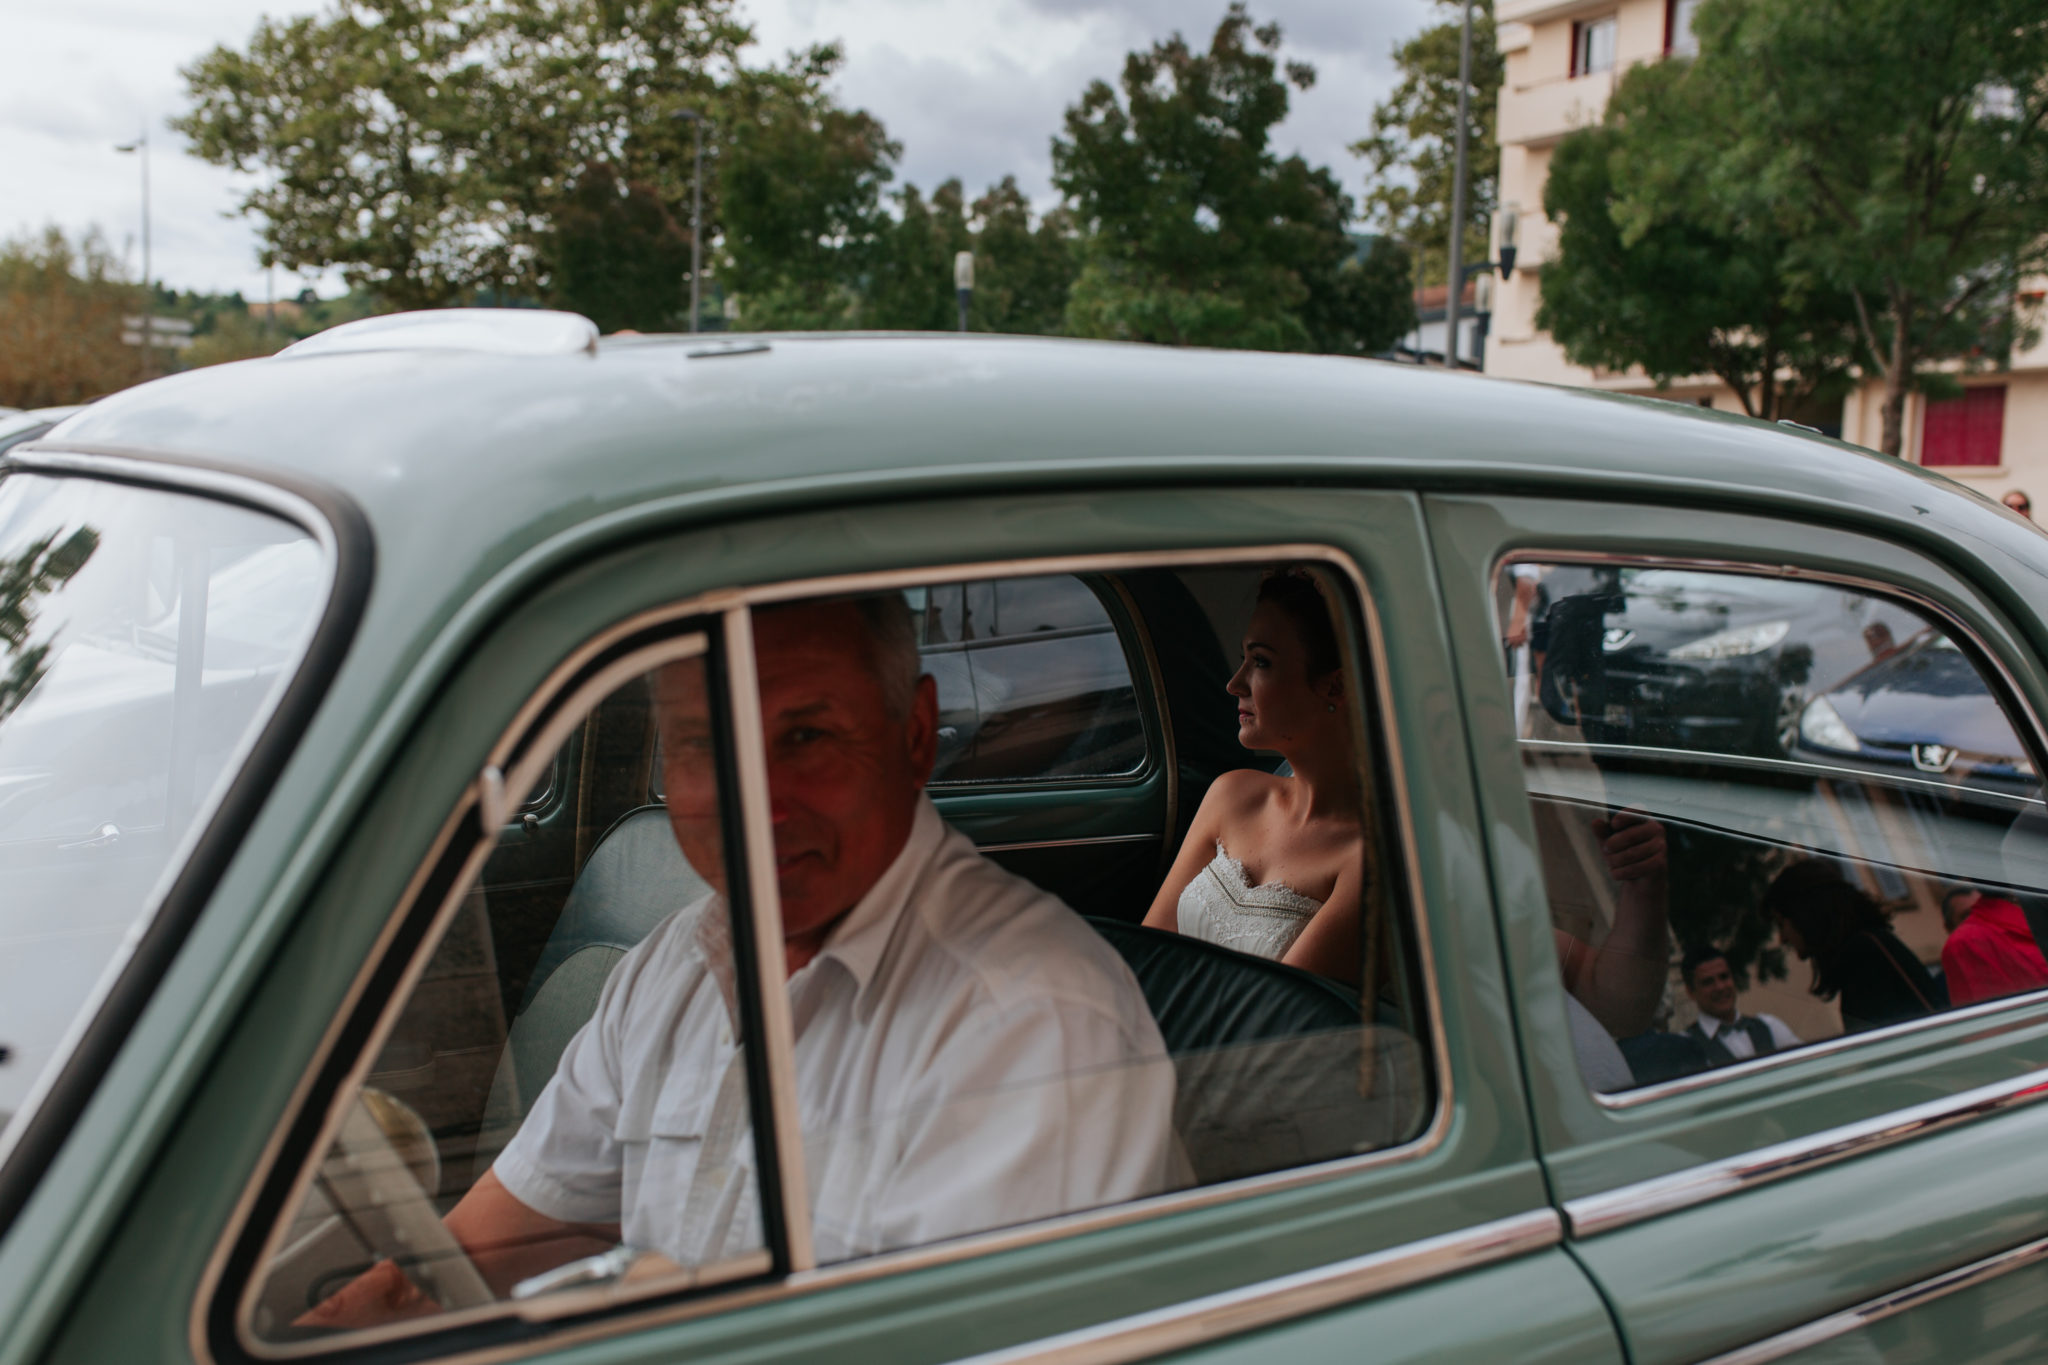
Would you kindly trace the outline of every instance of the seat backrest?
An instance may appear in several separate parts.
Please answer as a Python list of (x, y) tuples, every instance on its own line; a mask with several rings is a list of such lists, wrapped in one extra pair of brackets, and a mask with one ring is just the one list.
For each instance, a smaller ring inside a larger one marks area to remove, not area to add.
[(601, 990), (617, 962), (672, 912), (699, 900), (711, 889), (683, 857), (663, 806), (647, 805), (625, 814), (602, 836), (575, 881), (555, 927), (540, 956), (509, 1035), (486, 1108), (485, 1131), (480, 1142), (478, 1175), (488, 1166), (553, 1073), (570, 1038), (594, 1012)]
[(1207, 1184), (1385, 1147), (1412, 1137), (1427, 1112), (1427, 1085), (1418, 1047), (1403, 1029), (1364, 1022), (1358, 996), (1336, 982), (1281, 964), (1171, 932), (1092, 918), (1090, 924), (1119, 952), (1139, 982), (1176, 1068), (1175, 1128), (1198, 1182)]
[(1359, 997), (1336, 982), (1305, 971), (1177, 933), (1093, 917), (1089, 922), (1118, 951), (1137, 978), (1170, 1053), (1176, 1054), (1361, 1025)]

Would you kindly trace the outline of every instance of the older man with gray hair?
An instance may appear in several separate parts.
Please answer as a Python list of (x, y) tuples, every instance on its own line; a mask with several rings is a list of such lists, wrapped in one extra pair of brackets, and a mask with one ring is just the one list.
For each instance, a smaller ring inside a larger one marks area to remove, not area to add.
[[(907, 606), (898, 595), (790, 604), (756, 613), (755, 638), (800, 1110), (818, 1256), (825, 1263), (1161, 1192), (1186, 1179), (1172, 1129), (1174, 1071), (1137, 983), (1119, 957), (1062, 902), (989, 862), (944, 822), (924, 792), (937, 749), (937, 704), (934, 680), (922, 675)], [(702, 662), (667, 667), (655, 689), (669, 818), (684, 853), (714, 893), (668, 918), (619, 964), (518, 1134), (446, 1222), (492, 1288), (502, 1294), (521, 1278), (620, 1241), (705, 1267), (762, 1245), (724, 888), (723, 835)], [(421, 1311), (420, 1295), (388, 1266), (369, 1272), (307, 1316), (308, 1325), (353, 1325)]]

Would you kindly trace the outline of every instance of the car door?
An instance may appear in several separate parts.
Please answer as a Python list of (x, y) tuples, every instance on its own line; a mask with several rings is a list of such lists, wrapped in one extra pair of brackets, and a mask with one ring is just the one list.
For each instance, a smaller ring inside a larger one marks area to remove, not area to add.
[[(1454, 673), (1416, 497), (1383, 491), (1154, 489), (1073, 499), (1041, 494), (814, 512), (591, 549), (576, 567), (475, 618), (503, 620), (431, 685), (398, 693), (378, 729), (418, 736), (373, 771), (333, 784), (334, 817), (241, 892), (292, 910), (276, 955), (247, 969), (248, 1003), (222, 1024), (211, 1060), (132, 1193), (117, 1192), (98, 1226), (104, 1242), (44, 1309), (48, 1360), (239, 1359), (260, 1355), (326, 1356), (321, 1341), (290, 1340), (289, 1313), (255, 1324), (259, 1269), (284, 1233), (352, 1093), (423, 971), (446, 947), (511, 785), (543, 771), (538, 755), (578, 723), (580, 686), (658, 627), (659, 659), (723, 669), (727, 688), (743, 682), (727, 646), (758, 605), (819, 594), (1060, 573), (1109, 575), (1142, 566), (1227, 571), (1254, 588), (1261, 566), (1312, 564), (1348, 603), (1343, 630), (1363, 680), (1356, 712), (1371, 741), (1387, 938), (1387, 1001), (1429, 1081), (1421, 1129), (1388, 1148), (1289, 1160), (1264, 1172), (960, 1242), (915, 1247), (848, 1266), (809, 1266), (764, 1184), (771, 1245), (716, 1265), (700, 1282), (475, 1310), (340, 1347), (335, 1359), (530, 1359), (573, 1349), (618, 1361), (1035, 1358), (1137, 1359), (1198, 1348), (1206, 1358), (1619, 1360), (1607, 1309), (1560, 1244), (1558, 1219), (1544, 1188), (1518, 1067)], [(737, 785), (726, 856), (756, 858), (769, 844), (766, 797), (727, 756)], [(746, 977), (747, 1037), (771, 1054), (746, 1091), (777, 1087), (777, 1031)], [(748, 718), (719, 704), (740, 753)], [(419, 1138), (398, 1124), (382, 1142)], [(760, 914), (738, 887), (735, 909)]]
[[(2048, 1010), (2038, 976), (1997, 997), (1970, 1001), (1940, 915), (1958, 887), (2004, 902), (2017, 940), (2038, 917), (2042, 671), (2006, 618), (1955, 570), (1883, 536), (1764, 515), (1518, 497), (1434, 496), (1428, 510), (1461, 668), (1539, 1143), (1577, 1255), (1611, 1302), (1633, 1361), (1802, 1359), (2028, 1359), (2044, 1350), (2048, 1168), (2037, 1159), (2048, 1125)], [(1589, 920), (1621, 925), (1633, 901), (1600, 839), (1628, 809), (1660, 821), (1670, 855), (1665, 907), (1675, 939), (1644, 972), (1655, 1017), (1585, 1037), (1573, 963)], [(1748, 978), (1740, 1015), (1775, 1017), (1806, 1044), (1748, 1057), (1718, 1053), (1693, 1034), (1679, 949), (1725, 954)], [(1960, 729), (1885, 736), (1854, 700), (1879, 690), (1931, 725), (1957, 704), (2002, 738), (1965, 740)], [(1901, 661), (1939, 643), (1969, 666), (1915, 701), (1902, 692)], [(1822, 951), (1808, 916), (1840, 901), (1843, 949)], [(1945, 964), (1960, 1007), (1944, 1009), (1935, 970)], [(1965, 744), (2001, 752), (1958, 761)], [(1596, 1070), (1624, 1066), (1595, 1093)]]

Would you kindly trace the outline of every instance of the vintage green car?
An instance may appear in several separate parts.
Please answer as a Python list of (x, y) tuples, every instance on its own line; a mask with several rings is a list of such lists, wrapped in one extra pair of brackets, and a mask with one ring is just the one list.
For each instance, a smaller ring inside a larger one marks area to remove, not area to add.
[[(1687, 408), (1367, 362), (978, 336), (600, 337), (568, 314), (455, 311), (352, 323), (271, 358), (174, 376), (98, 402), (0, 464), (0, 1362), (1140, 1360), (2012, 1361), (2048, 1356), (2048, 984), (2048, 814), (2038, 782), (2048, 695), (2048, 542), (2028, 523), (1933, 475), (1818, 436)], [(1875, 739), (1814, 709), (1918, 640), (1957, 650), (1971, 737), (1916, 730), (1910, 764), (1844, 758)], [(1334, 881), (1242, 842), (1242, 794), (1343, 831)], [(819, 765), (843, 705), (911, 757), (864, 782)], [(1275, 659), (1332, 639), (1315, 706), (1277, 730)], [(1247, 938), (1197, 928), (1209, 877)], [(902, 810), (889, 844), (835, 843)]]

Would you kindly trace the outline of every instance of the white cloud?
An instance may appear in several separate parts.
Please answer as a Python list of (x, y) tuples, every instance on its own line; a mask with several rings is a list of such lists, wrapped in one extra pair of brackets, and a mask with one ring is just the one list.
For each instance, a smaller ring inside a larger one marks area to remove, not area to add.
[[(95, 225), (139, 267), (139, 185), (136, 159), (111, 150), (146, 125), (152, 129), (153, 274), (178, 287), (264, 293), (249, 223), (233, 215), (241, 178), (191, 157), (163, 121), (184, 107), (181, 68), (218, 44), (243, 45), (261, 16), (315, 12), (318, 0), (0, 0), (0, 25), (11, 60), (0, 107), (0, 235), (35, 230), (50, 222), (75, 232)], [(838, 85), (843, 98), (876, 114), (905, 149), (898, 177), (926, 187), (958, 175), (973, 194), (1009, 172), (1040, 204), (1051, 202), (1049, 144), (1064, 110), (1093, 78), (1115, 79), (1126, 52), (1178, 28), (1192, 41), (1205, 41), (1226, 6), (1165, 0), (754, 0), (748, 7), (764, 59), (813, 42), (840, 40), (849, 58)], [(1359, 165), (1343, 148), (1364, 132), (1372, 108), (1392, 84), (1391, 48), (1430, 19), (1430, 0), (1270, 0), (1252, 5), (1254, 17), (1281, 22), (1288, 53), (1318, 66), (1316, 88), (1297, 95), (1277, 145), (1332, 167), (1355, 194)], [(299, 281), (278, 279), (279, 293), (295, 292)]]

